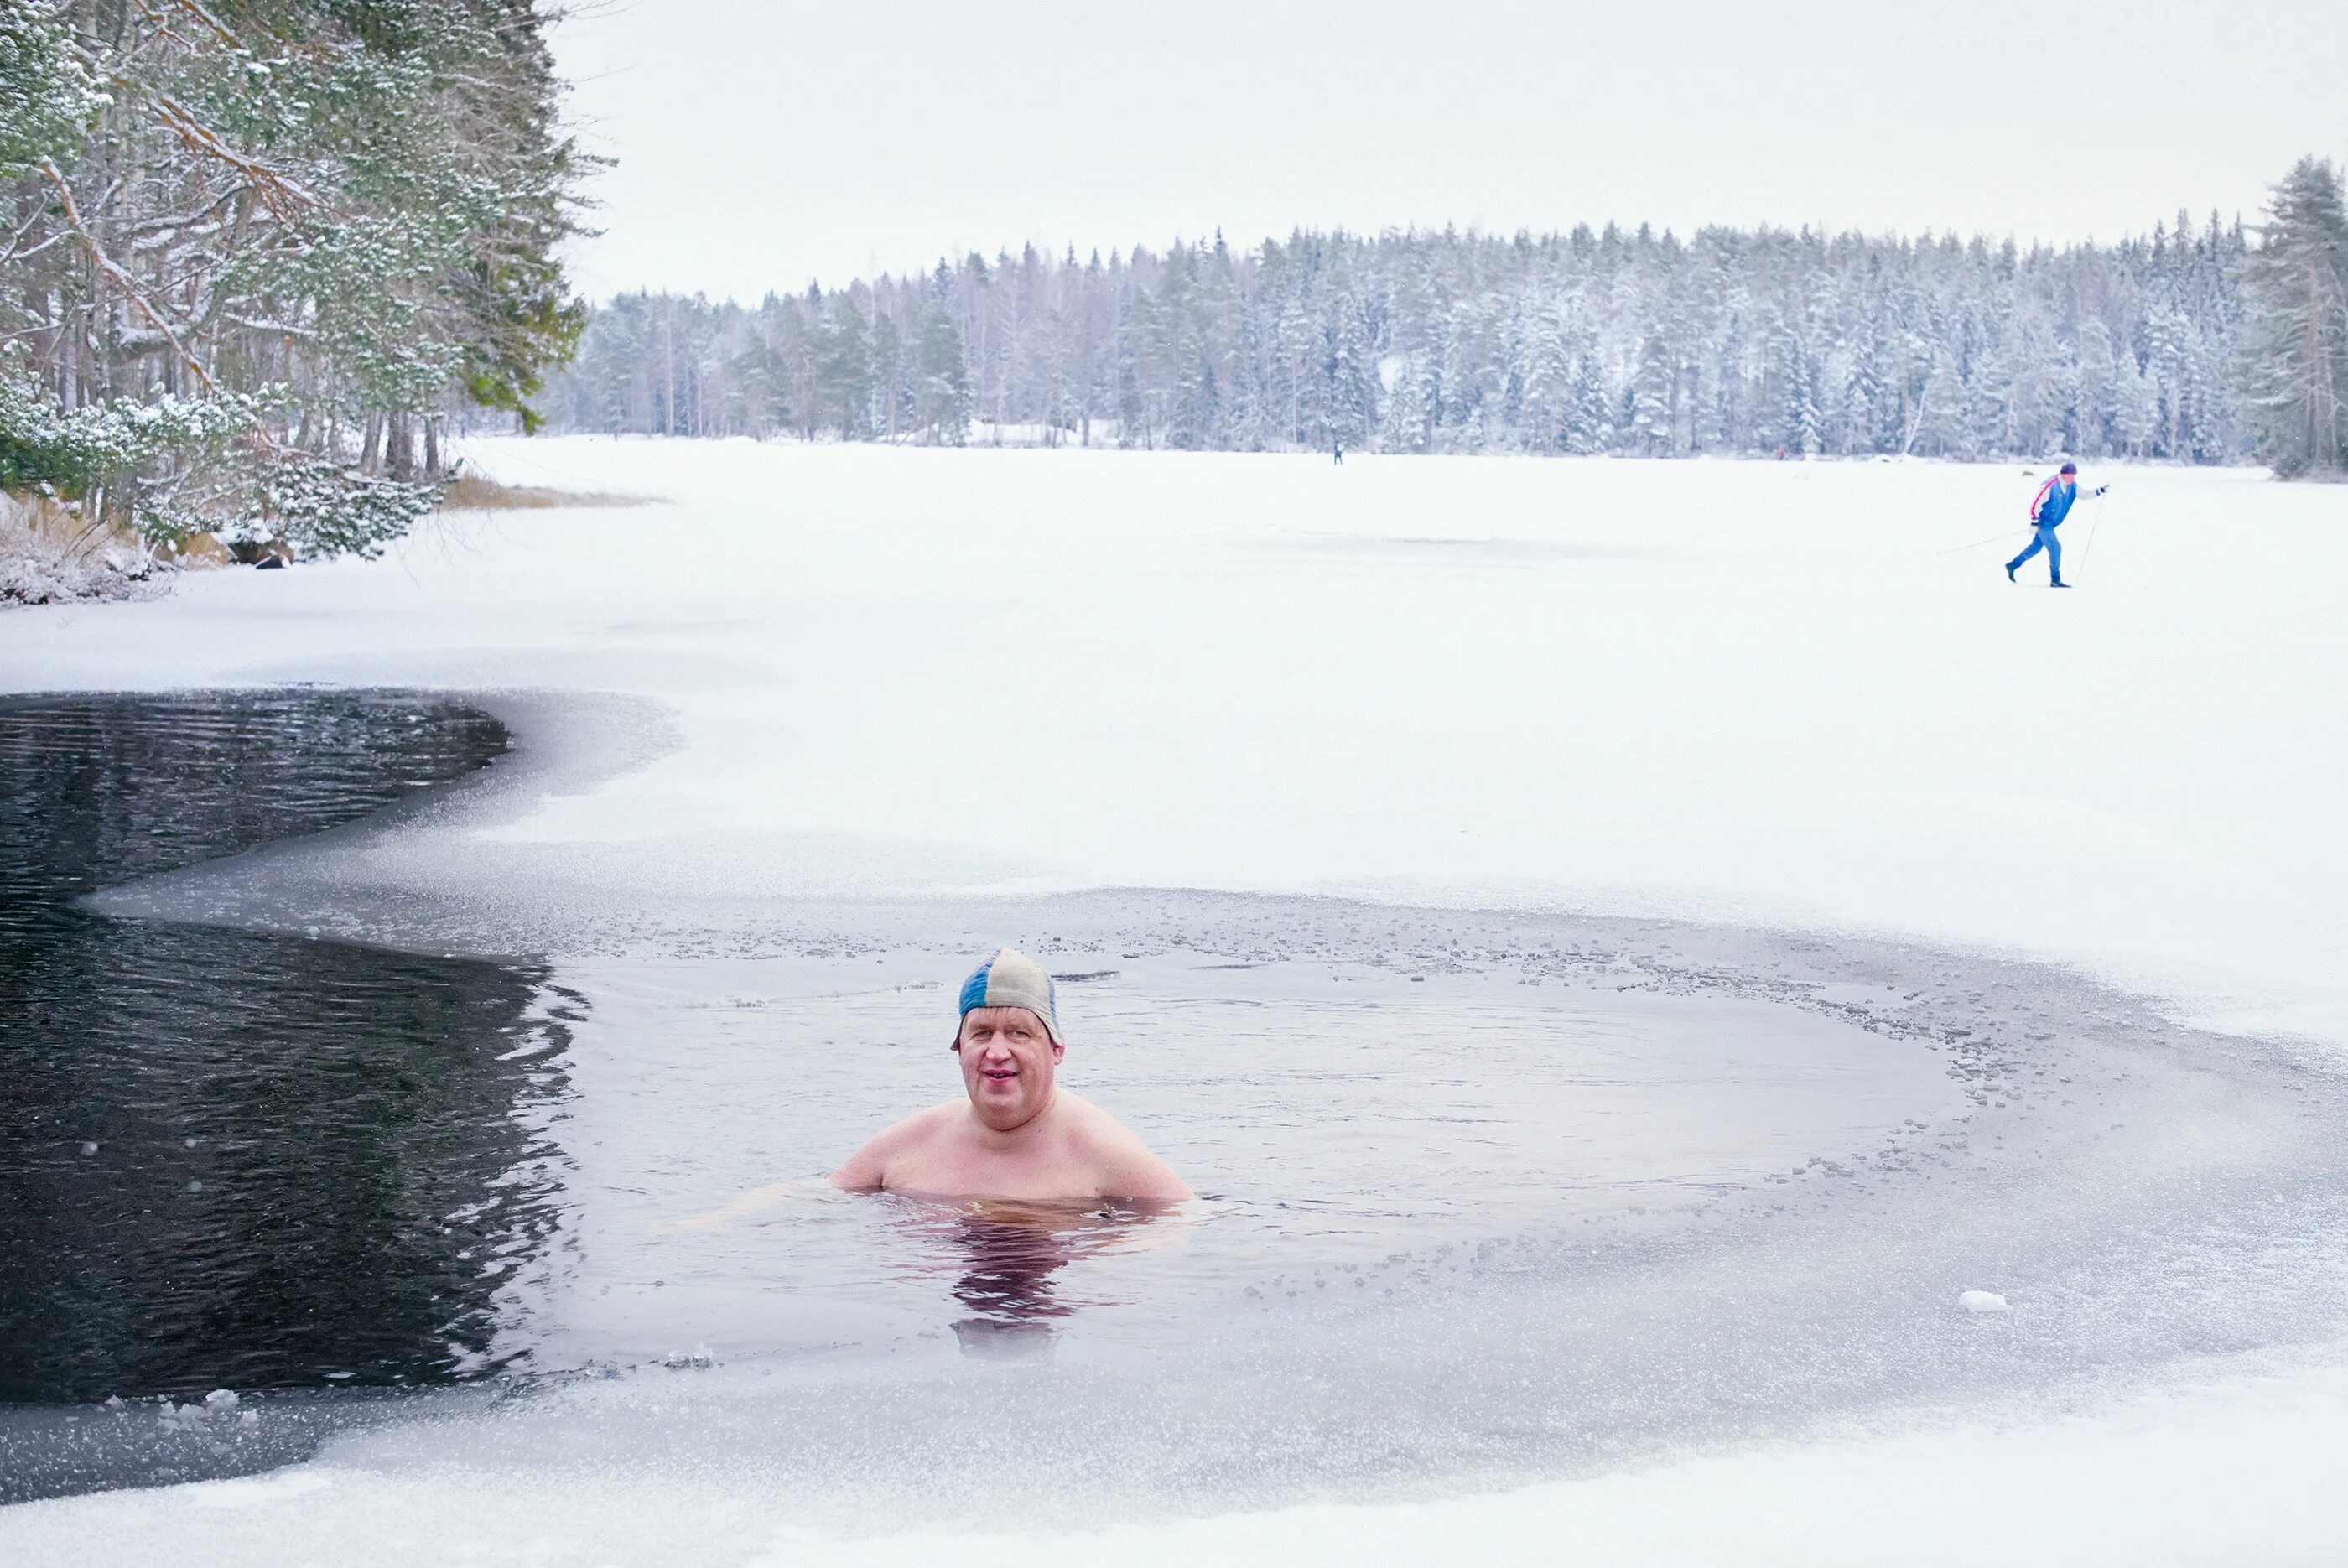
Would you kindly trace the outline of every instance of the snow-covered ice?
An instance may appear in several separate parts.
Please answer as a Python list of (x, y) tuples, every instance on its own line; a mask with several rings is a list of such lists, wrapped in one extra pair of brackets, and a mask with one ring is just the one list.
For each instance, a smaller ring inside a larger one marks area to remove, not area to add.
[(673, 751), (503, 827), (504, 839), (563, 848), (576, 875), (670, 891), (829, 892), (1149, 885), (1540, 902), (1903, 932), (2085, 964), (2216, 1019), (2347, 1039), (2348, 823), (2333, 806), (2348, 719), (2332, 694), (2348, 642), (2336, 595), (2348, 568), (2348, 497), (2241, 470), (2097, 469), (2115, 490), (2066, 524), (2076, 593), (2004, 583), (1997, 546), (1940, 553), (2020, 519), (2035, 485), (2018, 467), (1359, 458), (1340, 470), (1308, 457), (917, 449), (579, 439), (471, 442), (469, 457), (497, 478), (674, 499), (658, 508), (456, 516), (382, 562), (191, 578), (162, 605), (52, 608), (0, 621), (0, 678), (15, 690), (330, 680), (639, 693), (675, 715)]
[[(1422, 988), (1472, 1001), (1503, 1045), (1522, 1009), (1551, 1006), (1526, 932), (1553, 917), (1663, 920), (1605, 973), (1639, 986), (1765, 965), (1787, 1003), (1918, 1038), (1968, 1029), (2080, 1076), (2033, 1083), (2027, 1059), (1941, 1086), (1962, 1100), (1929, 1103), (1885, 1078), (1886, 1169), (1939, 1169), (1901, 1150), (1951, 1150), (1949, 1173), (1908, 1197), (1872, 1189), (1730, 1263), (1664, 1270), (1622, 1291), (1548, 1270), (1476, 1273), (1457, 1295), (1402, 1305), (1353, 1345), (1398, 1398), (1451, 1367), (1443, 1342), (1506, 1344), (1549, 1369), (1527, 1410), (1571, 1408), (1557, 1377), (1591, 1356), (1580, 1412), (1555, 1433), (1472, 1431), (1465, 1416), (1301, 1460), (1282, 1447), (1312, 1413), (1377, 1425), (1373, 1379), (1233, 1383), (1293, 1402), (1260, 1418), (1267, 1460), (1311, 1481), (1256, 1504), (1229, 1480), (1107, 1536), (975, 1515), (964, 1555), (1398, 1559), (1470, 1550), (1529, 1561), (1560, 1539), (1607, 1561), (2190, 1562), (2230, 1540), (2240, 1561), (2348, 1552), (2348, 1512), (2297, 1488), (2325, 1437), (2348, 1437), (2348, 1354), (2323, 1337), (2343, 1259), (2310, 1219), (2338, 1195), (2333, 1166), (2287, 1190), (2311, 1145), (2288, 1106), (2348, 1049), (2348, 829), (2335, 807), (2348, 716), (2332, 697), (2347, 644), (2348, 494), (2230, 471), (2127, 469), (2068, 525), (2068, 595), (2006, 583), (1996, 546), (1945, 552), (2019, 517), (2034, 483), (2019, 468), (1289, 457), (568, 440), (477, 442), (469, 456), (498, 478), (669, 499), (638, 509), (454, 516), (384, 561), (184, 581), (169, 601), (0, 616), (0, 686), (123, 689), (289, 682), (446, 686), (485, 694), (523, 729), (526, 753), (485, 806), (343, 843), (331, 854), (188, 880), (157, 903), (332, 928), (339, 899), (383, 923), (363, 934), (425, 941), (501, 931), (532, 949), (595, 955), (613, 992), (581, 1037), (582, 1140), (680, 1172), (697, 1202), (740, 1173), (681, 1135), (624, 1126), (651, 1081), (628, 1040), (658, 1031), (674, 985), (730, 984), (735, 1000), (843, 995), (850, 954), (785, 962), (738, 937), (782, 907), (858, 914), (885, 963), (991, 909), (1105, 949), (1123, 932), (1250, 928), (1278, 962), (1225, 980), (1235, 1005), (1287, 1006), (1307, 966), (1345, 944), (1265, 894), (1461, 913), (1457, 938), (1481, 956)], [(240, 1481), (25, 1505), (0, 1513), (0, 1550), (48, 1562), (167, 1542), (190, 1560), (297, 1560), (335, 1532), (359, 1559), (459, 1541), (487, 1561), (926, 1561), (946, 1527), (911, 1512), (857, 1527), (843, 1492), (798, 1501), (726, 1480), (725, 1452), (793, 1458), (727, 1345), (745, 1319), (688, 1275), (667, 1321), (624, 1279), (576, 1305), (566, 1332), (715, 1361), (571, 1392), (477, 1429), (463, 1413), (343, 1440), (289, 1484)], [(1796, 1438), (1756, 1442), (1766, 1420), (1682, 1421), (1667, 1450), (1603, 1449), (1617, 1429), (1590, 1412), (1713, 1376), (1725, 1357), (1782, 1378)], [(1819, 1102), (1792, 1098), (1719, 1146), (1762, 1193), (1869, 1184), (1851, 1148), (1808, 1146)], [(1165, 1378), (1158, 1418), (1176, 1433), (1231, 1429), (1210, 1389), (1186, 1389), (1116, 1343), (1072, 1341), (1052, 1387)], [(1150, 1006), (1208, 1006), (1211, 982), (1155, 952), (1092, 1002), (1139, 1040)], [(709, 1460), (676, 1463), (654, 1378), (688, 1377)], [(659, 1084), (720, 1118), (739, 1096), (697, 1061)], [(853, 1450), (871, 1413), (844, 1384), (839, 1413), (797, 1441)], [(2029, 1308), (1987, 1334), (1946, 1321), (2027, 1279)], [(2172, 1300), (2108, 1294), (2157, 1277), (2173, 1243), (2187, 1259)], [(2205, 1205), (2188, 1236), (2161, 1236), (2167, 1187)], [(1316, 1181), (1354, 1181), (1337, 1150), (1298, 1155)], [(232, 1497), (181, 1541), (184, 1499)], [(620, 1153), (582, 1154), (582, 1181), (623, 1177)], [(1570, 1478), (1496, 1494), (1551, 1457)], [(2166, 1368), (2151, 1382), (2096, 1382), (2107, 1367)], [(529, 1453), (530, 1485), (499, 1485), (495, 1468)]]

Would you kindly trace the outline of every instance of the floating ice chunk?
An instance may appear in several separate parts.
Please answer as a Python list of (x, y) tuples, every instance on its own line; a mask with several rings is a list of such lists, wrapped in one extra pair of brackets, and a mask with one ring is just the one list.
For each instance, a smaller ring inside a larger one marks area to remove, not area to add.
[(1983, 1290), (1972, 1289), (1962, 1292), (1958, 1298), (1958, 1305), (1964, 1309), (1977, 1314), (1998, 1313), (2010, 1311), (2009, 1304), (2003, 1295)]
[(173, 1428), (201, 1427), (214, 1418), (226, 1417), (237, 1411), (241, 1403), (240, 1397), (232, 1390), (222, 1388), (213, 1390), (200, 1403), (192, 1400), (184, 1405), (174, 1404), (167, 1396), (158, 1398), (157, 1418), (163, 1425)]

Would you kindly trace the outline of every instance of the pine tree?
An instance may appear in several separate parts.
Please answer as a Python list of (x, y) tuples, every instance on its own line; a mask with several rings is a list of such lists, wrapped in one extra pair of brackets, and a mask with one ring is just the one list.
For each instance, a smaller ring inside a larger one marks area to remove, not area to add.
[(1341, 282), (1331, 297), (1332, 320), (1326, 325), (1326, 435), (1335, 443), (1358, 449), (1367, 445), (1377, 422), (1378, 377), (1363, 313), (1350, 287)]
[(2275, 186), (2260, 245), (2249, 257), (2247, 280), (2252, 315), (2244, 366), (2250, 405), (2261, 458), (2281, 476), (2348, 469), (2348, 223), (2340, 173), (2329, 161), (2307, 157)]
[(1595, 343), (1586, 339), (1576, 354), (1571, 402), (1563, 442), (1567, 450), (1576, 455), (1596, 455), (1609, 450), (1614, 438), (1614, 427), (1609, 414), (1610, 397)]
[(903, 334), (895, 316), (886, 312), (877, 313), (872, 326), (873, 436), (894, 442), (911, 418)]
[(1572, 414), (1573, 366), (1560, 324), (1551, 311), (1536, 303), (1519, 331), (1518, 377), (1520, 384), (1521, 421), (1526, 450), (1550, 452), (1565, 449)]
[(942, 286), (922, 314), (915, 355), (914, 420), (924, 439), (932, 444), (962, 445), (966, 441), (972, 405), (963, 346)]
[(2118, 405), (2114, 424), (2122, 451), (2132, 458), (2151, 456), (2158, 442), (2162, 421), (2158, 389), (2156, 382), (2129, 358), (2125, 358), (2118, 375)]
[(2066, 448), (2083, 457), (2102, 457), (2115, 449), (2117, 401), (2116, 369), (2110, 334), (2101, 320), (2092, 315), (2079, 327), (2076, 377)]
[[(105, 0), (0, 0), (0, 194), (10, 240), (0, 253), (0, 373), (23, 426), (0, 428), (0, 448), (33, 447), (68, 428), (93, 462), (37, 480), (102, 522), (167, 536), (201, 528), (289, 540), (320, 552), (376, 549), (436, 501), (438, 426), (466, 404), (533, 423), (541, 381), (572, 355), (587, 314), (570, 297), (555, 252), (574, 228), (577, 181), (587, 163), (561, 130), (546, 12), (520, 0), (280, 0), (254, 5), (119, 5)], [(107, 423), (182, 430), (178, 442), (131, 441), (102, 463)]]
[(1668, 454), (1671, 438), (1669, 398), (1671, 376), (1669, 361), (1660, 337), (1648, 336), (1642, 345), (1636, 374), (1627, 392), (1626, 424), (1638, 450), (1650, 457)]
[(1935, 360), (1922, 388), (1915, 416), (1914, 449), (1927, 455), (1964, 456), (1969, 440), (1964, 385), (1952, 356), (1942, 356)]
[(843, 439), (859, 439), (870, 435), (873, 377), (870, 332), (850, 293), (843, 292), (833, 296), (822, 340), (818, 373), (818, 394), (824, 424), (837, 431)]

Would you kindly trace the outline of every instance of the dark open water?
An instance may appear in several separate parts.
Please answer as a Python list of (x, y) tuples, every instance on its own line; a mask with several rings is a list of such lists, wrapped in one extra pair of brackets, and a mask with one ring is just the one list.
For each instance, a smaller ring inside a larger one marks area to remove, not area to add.
[(551, 1228), (550, 1150), (537, 1130), (560, 1101), (570, 1004), (535, 969), (95, 914), (75, 902), (98, 888), (342, 824), (481, 769), (506, 750), (506, 732), (484, 713), (441, 699), (382, 694), (278, 692), (145, 698), (34, 698), (0, 703), (0, 1404), (448, 1380), (495, 1370), (494, 1304), (499, 1291), (541, 1263)]

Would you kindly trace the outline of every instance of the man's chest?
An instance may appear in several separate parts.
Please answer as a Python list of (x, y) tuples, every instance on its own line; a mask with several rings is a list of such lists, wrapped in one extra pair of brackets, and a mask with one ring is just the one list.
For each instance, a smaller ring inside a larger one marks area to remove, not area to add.
[(883, 1183), (891, 1190), (957, 1196), (985, 1196), (1021, 1199), (1059, 1199), (1094, 1195), (1097, 1177), (1064, 1151), (1049, 1145), (1011, 1150), (983, 1149), (942, 1142), (906, 1150), (890, 1162)]

